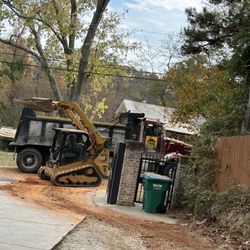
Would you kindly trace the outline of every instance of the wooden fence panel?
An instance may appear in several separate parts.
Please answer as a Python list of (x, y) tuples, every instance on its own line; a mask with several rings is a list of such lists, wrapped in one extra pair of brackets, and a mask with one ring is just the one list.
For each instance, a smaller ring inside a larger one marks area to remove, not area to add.
[(216, 145), (216, 157), (220, 164), (220, 167), (216, 174), (216, 182), (218, 191), (223, 191), (227, 189), (231, 183), (235, 183), (240, 184), (247, 187), (250, 187), (250, 135), (246, 135), (248, 136), (243, 136), (225, 137), (218, 141)]

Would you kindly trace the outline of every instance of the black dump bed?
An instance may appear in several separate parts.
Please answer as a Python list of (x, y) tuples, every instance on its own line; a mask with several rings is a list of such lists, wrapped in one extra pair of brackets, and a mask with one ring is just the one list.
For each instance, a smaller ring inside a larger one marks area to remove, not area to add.
[(50, 146), (54, 135), (54, 128), (74, 128), (69, 119), (59, 117), (51, 116), (40, 116), (36, 114), (33, 110), (28, 108), (24, 108), (19, 122), (14, 140), (10, 145), (16, 146), (33, 145), (46, 146)]

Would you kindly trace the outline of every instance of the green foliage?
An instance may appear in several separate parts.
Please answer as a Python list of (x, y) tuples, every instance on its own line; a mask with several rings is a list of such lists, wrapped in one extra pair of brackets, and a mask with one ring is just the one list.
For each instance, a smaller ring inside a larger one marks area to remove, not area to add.
[(25, 66), (21, 63), (24, 62), (20, 59), (15, 59), (13, 62), (9, 63), (5, 63), (4, 62), (5, 66), (4, 68), (0, 70), (0, 77), (6, 76), (7, 77), (11, 80), (11, 82), (15, 83), (15, 82), (20, 80), (23, 76), (25, 71)]
[[(231, 59), (228, 63), (228, 66), (230, 70), (236, 74), (243, 76), (241, 77), (246, 77), (246, 81), (248, 85), (250, 85), (249, 80), (250, 82), (250, 35), (249, 37), (250, 31), (250, 27), (249, 25), (245, 27), (240, 27), (239, 31), (233, 38), (232, 44), (234, 53)], [(250, 11), (250, 6), (249, 8), (249, 13)], [(250, 15), (249, 18), (250, 20)]]
[(218, 197), (215, 188), (215, 175), (218, 167), (218, 163), (215, 158), (215, 145), (219, 138), (226, 136), (232, 136), (240, 133), (241, 126), (244, 109), (243, 97), (245, 90), (243, 86), (232, 80), (233, 79), (228, 72), (215, 66), (208, 66), (205, 61), (198, 58), (194, 58), (178, 64), (174, 69), (170, 70), (169, 78), (175, 80), (172, 86), (176, 100), (176, 111), (173, 117), (175, 121), (187, 122), (195, 118), (204, 117), (205, 121), (200, 128), (200, 133), (193, 139), (192, 160), (190, 169), (188, 186), (184, 191), (184, 199), (183, 204), (189, 208), (198, 218), (212, 218), (212, 208), (217, 201)]
[(190, 211), (192, 211), (196, 218), (200, 219), (202, 218), (206, 218), (213, 221), (219, 218), (222, 214), (226, 214), (232, 211), (244, 214), (245, 213), (249, 212), (250, 204), (250, 190), (236, 184), (232, 184), (227, 191), (218, 193), (212, 189), (208, 189), (204, 187), (196, 186), (190, 183), (185, 190), (183, 206), (187, 207)]
[[(227, 204), (220, 199), (226, 194), (218, 194), (215, 189), (215, 174), (219, 165), (215, 158), (214, 146), (218, 139), (223, 136), (231, 136), (239, 134), (239, 127), (231, 125), (239, 122), (237, 115), (233, 116), (226, 116), (208, 121), (203, 125), (199, 136), (195, 137), (192, 153), (193, 159), (189, 174), (189, 183), (184, 194), (184, 202), (197, 218), (214, 218), (215, 214), (215, 208), (220, 206), (220, 202), (225, 205), (224, 208), (228, 207), (229, 210), (231, 206), (230, 200)], [(235, 189), (235, 193), (229, 192), (226, 193), (229, 200), (237, 197), (237, 193)], [(238, 193), (238, 197), (242, 194)]]
[[(242, 121), (243, 110), (244, 104), (243, 104), (245, 89), (244, 85), (242, 85), (233, 80), (233, 79), (229, 72), (214, 65), (209, 65), (204, 57), (196, 56), (176, 64), (168, 72), (166, 78), (166, 82), (172, 90), (172, 95), (175, 102), (176, 109), (173, 118), (174, 121), (190, 122), (194, 119), (198, 119), (201, 117), (205, 118), (214, 128), (216, 131), (220, 128), (216, 128), (216, 123), (220, 124), (223, 122), (231, 121), (230, 116), (236, 116)], [(226, 128), (236, 126), (236, 129), (240, 124), (231, 123), (225, 125)], [(217, 121), (222, 118), (224, 121)], [(228, 119), (224, 119), (225, 115)]]
[(13, 152), (9, 152), (3, 151), (0, 150), (0, 165), (3, 166), (15, 166), (14, 154)]
[[(24, 77), (26, 70), (27, 72), (27, 67), (25, 64), (27, 60), (26, 57), (28, 55), (21, 50), (14, 48), (10, 48), (6, 46), (2, 46), (1, 48), (0, 46), (0, 51), (3, 52), (2, 59), (2, 60), (7, 62), (2, 62), (2, 64), (0, 68), (0, 77), (4, 77), (8, 78), (11, 82), (12, 85), (14, 85)], [(26, 41), (25, 40), (21, 38), (17, 38), (15, 41), (18, 43), (22, 44)]]
[(238, 212), (246, 213), (249, 212), (250, 204), (250, 190), (238, 185), (234, 184), (232, 184), (230, 188), (227, 191), (216, 194), (216, 198), (211, 208), (211, 217), (217, 217), (222, 213), (227, 213), (231, 211), (232, 210), (238, 210)]
[(238, 35), (242, 27), (249, 27), (249, 0), (233, 1), (228, 0), (222, 1), (217, 1), (211, 0), (210, 4), (203, 8), (201, 12), (197, 12), (197, 10), (193, 8), (187, 9), (186, 12), (189, 24), (189, 27), (184, 28), (185, 42), (182, 49), (185, 54), (195, 54), (203, 52), (209, 53), (213, 53), (217, 50), (222, 48), (226, 45), (232, 48), (234, 45), (234, 37)]
[(217, 166), (217, 162), (213, 159), (214, 151), (214, 145), (217, 138), (206, 134), (205, 134), (197, 136), (194, 140), (194, 143), (192, 151), (193, 159), (191, 162), (191, 166), (188, 174), (189, 176), (189, 180), (187, 186), (184, 191), (184, 199), (183, 204), (188, 207), (189, 210), (193, 212), (196, 217), (210, 217), (210, 210), (215, 198), (214, 183), (215, 171)]
[(190, 169), (190, 179), (189, 186), (185, 190), (185, 199), (184, 203), (188, 205), (189, 209), (191, 209), (197, 217), (212, 217), (211, 210), (213, 206), (217, 201), (219, 199), (217, 194), (215, 191), (215, 174), (217, 169), (219, 165), (215, 158), (215, 153), (214, 148), (216, 143), (220, 137), (227, 136), (231, 136), (239, 134), (240, 128), (239, 116), (238, 113), (233, 113), (233, 111), (230, 115), (226, 115), (221, 117), (214, 118), (206, 121), (203, 125), (201, 129), (200, 134), (194, 139), (193, 146), (192, 154), (193, 158), (192, 165)]
[(250, 14), (250, 4), (249, 0), (233, 1), (227, 0), (223, 1), (213, 0), (209, 0), (210, 4), (203, 8), (201, 12), (197, 12), (194, 8), (186, 10), (189, 23), (188, 27), (184, 28), (184, 33), (185, 41), (182, 47), (182, 52), (187, 55), (200, 54), (212, 56), (221, 66), (230, 71), (232, 79), (238, 79), (235, 81), (245, 86), (246, 94), (242, 96), (245, 111), (245, 115), (242, 119), (243, 124), (242, 131), (250, 130), (250, 114), (249, 105), (246, 104), (250, 102), (249, 96), (250, 90), (250, 41), (249, 34), (250, 30), (249, 26)]
[(49, 86), (44, 73), (40, 68), (29, 67), (25, 64), (28, 64), (30, 59), (28, 55), (20, 50), (16, 50), (11, 48), (7, 46), (1, 45), (0, 50), (2, 54), (2, 59), (7, 62), (0, 65), (0, 108), (0, 125), (8, 126), (12, 127), (16, 127), (18, 123), (20, 117), (20, 113), (23, 107), (13, 100), (20, 99), (29, 98), (32, 96), (36, 96), (51, 97)]
[(215, 198), (216, 194), (213, 190), (209, 190), (204, 188), (199, 188), (196, 186), (190, 184), (186, 187), (185, 191), (184, 196), (183, 206), (187, 207), (197, 218), (206, 218), (210, 217), (211, 213), (211, 208), (214, 203)]

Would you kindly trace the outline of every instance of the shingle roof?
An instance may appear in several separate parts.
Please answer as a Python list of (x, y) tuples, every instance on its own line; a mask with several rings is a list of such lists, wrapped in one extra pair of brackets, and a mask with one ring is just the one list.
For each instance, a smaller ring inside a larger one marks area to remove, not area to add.
[(175, 109), (162, 106), (140, 102), (124, 99), (123, 101), (117, 110), (115, 114), (117, 116), (122, 113), (126, 112), (137, 113), (144, 113), (146, 118), (150, 120), (158, 120), (166, 125), (163, 126), (168, 130), (180, 133), (190, 134), (194, 134), (198, 132), (196, 127), (189, 124), (182, 124), (180, 123), (176, 124), (172, 124), (171, 121), (171, 116)]

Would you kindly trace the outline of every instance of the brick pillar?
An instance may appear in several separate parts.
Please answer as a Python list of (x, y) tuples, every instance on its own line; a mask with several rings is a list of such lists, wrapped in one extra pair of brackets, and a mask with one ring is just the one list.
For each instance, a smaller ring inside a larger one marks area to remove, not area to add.
[(183, 197), (184, 189), (186, 188), (189, 181), (189, 168), (190, 170), (189, 158), (184, 156), (178, 158), (178, 162), (177, 167), (175, 180), (172, 197), (171, 208), (172, 209), (173, 209), (181, 207), (181, 203), (183, 199)]
[(134, 198), (135, 194), (138, 175), (140, 164), (141, 155), (143, 147), (143, 144), (139, 142), (130, 140), (126, 140), (126, 146), (125, 151), (122, 171), (117, 200), (117, 204), (119, 205), (132, 206), (134, 205)]

